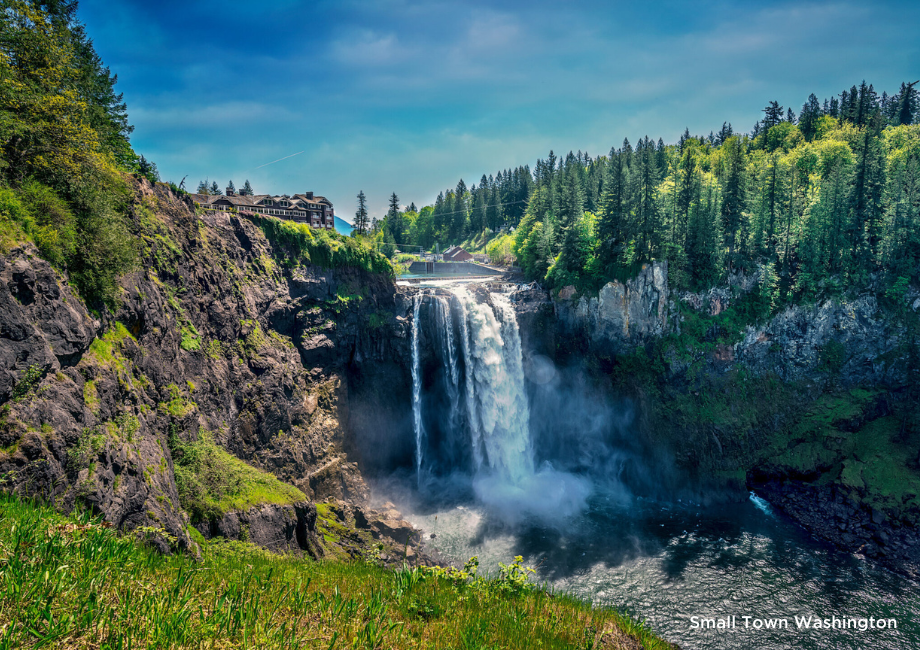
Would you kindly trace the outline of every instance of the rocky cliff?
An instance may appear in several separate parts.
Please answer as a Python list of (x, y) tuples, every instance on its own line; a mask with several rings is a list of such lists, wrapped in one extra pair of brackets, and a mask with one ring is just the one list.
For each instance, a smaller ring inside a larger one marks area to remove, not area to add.
[[(191, 205), (162, 186), (138, 182), (132, 212), (142, 260), (137, 270), (123, 278), (119, 308), (92, 315), (61, 274), (39, 258), (31, 244), (18, 247), (0, 257), (0, 427), (0, 478), (5, 488), (47, 499), (66, 509), (84, 503), (121, 528), (153, 527), (175, 537), (180, 548), (190, 547), (190, 524), (180, 504), (191, 496), (211, 510), (212, 523), (195, 522), (208, 536), (247, 527), (255, 539), (276, 519), (289, 521), (290, 534), (264, 534), (266, 546), (311, 548), (310, 535), (315, 517), (307, 501), (334, 498), (359, 502), (368, 494), (358, 466), (374, 461), (376, 437), (402, 425), (408, 408), (407, 322), (396, 315), (402, 302), (391, 279), (350, 267), (322, 268), (267, 237), (258, 224), (244, 217), (222, 213), (196, 214)], [(226, 467), (238, 484), (210, 491), (196, 483), (214, 479), (214, 467)], [(235, 473), (234, 457), (281, 480), (277, 485), (244, 468)]]
[(557, 316), (565, 334), (584, 336), (595, 347), (605, 348), (612, 352), (624, 351), (647, 340), (668, 334), (674, 325), (674, 305), (670, 298), (667, 279), (668, 273), (667, 262), (654, 262), (643, 267), (636, 277), (629, 280), (624, 284), (618, 281), (608, 283), (599, 290), (597, 297), (577, 296), (574, 287), (563, 288), (556, 303)]
[[(911, 383), (911, 339), (904, 319), (919, 319), (920, 301), (911, 293), (900, 317), (881, 305), (875, 292), (787, 307), (767, 319), (754, 315), (756, 277), (732, 277), (729, 285), (698, 293), (669, 291), (666, 263), (653, 263), (625, 283), (608, 283), (596, 297), (576, 296), (574, 290), (564, 290), (555, 298), (530, 288), (515, 294), (533, 365), (546, 355), (557, 365), (577, 363), (581, 375), (607, 395), (628, 396), (636, 408), (635, 423), (648, 449), (657, 449), (676, 464), (684, 479), (667, 487), (691, 489), (703, 500), (714, 495), (744, 497), (749, 489), (757, 491), (817, 535), (854, 552), (879, 558), (898, 570), (916, 572), (920, 563), (920, 456), (920, 432), (915, 422)], [(668, 474), (660, 463), (655, 472)]]

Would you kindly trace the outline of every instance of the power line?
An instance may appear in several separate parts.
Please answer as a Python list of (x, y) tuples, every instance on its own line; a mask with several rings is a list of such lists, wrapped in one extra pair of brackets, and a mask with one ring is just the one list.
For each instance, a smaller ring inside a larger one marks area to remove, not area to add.
[(298, 152), (284, 157), (268, 163), (266, 163), (255, 168), (255, 169), (259, 169), (266, 166), (276, 163), (301, 154), (306, 152), (305, 151)]
[[(490, 205), (485, 206), (488, 207), (500, 207), (522, 203), (526, 203), (528, 200), (518, 200), (513, 202)], [(462, 213), (466, 213), (466, 210), (461, 210), (457, 211), (443, 213), (439, 213), (440, 216), (444, 216)]]

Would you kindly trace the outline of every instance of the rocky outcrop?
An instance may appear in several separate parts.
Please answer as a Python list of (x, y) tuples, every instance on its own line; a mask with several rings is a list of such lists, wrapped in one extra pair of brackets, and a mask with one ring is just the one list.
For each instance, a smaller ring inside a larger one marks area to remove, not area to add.
[(246, 541), (275, 552), (304, 551), (314, 558), (322, 557), (323, 551), (316, 534), (316, 525), (317, 513), (315, 504), (305, 502), (287, 505), (279, 504), (265, 504), (253, 507), (245, 511), (235, 511), (227, 513), (218, 520), (198, 522), (194, 526), (207, 540), (216, 537)]
[(894, 517), (878, 509), (861, 507), (845, 494), (833, 487), (819, 487), (794, 480), (766, 480), (757, 483), (758, 493), (785, 512), (815, 535), (854, 552), (881, 561), (896, 571), (920, 578), (920, 532), (916, 525), (919, 513), (899, 513)]
[(574, 287), (564, 287), (556, 304), (557, 315), (565, 332), (570, 335), (583, 334), (594, 347), (616, 353), (642, 343), (646, 340), (669, 334), (674, 324), (673, 305), (669, 299), (667, 262), (653, 262), (644, 266), (637, 276), (624, 283), (615, 280), (601, 288), (597, 297), (580, 296), (576, 301)]
[(68, 285), (66, 278), (38, 256), (38, 249), (27, 243), (12, 250), (0, 259), (0, 403), (5, 402), (31, 369), (29, 380), (35, 381), (44, 374), (61, 370), (76, 363), (89, 347), (100, 325), (90, 314)]

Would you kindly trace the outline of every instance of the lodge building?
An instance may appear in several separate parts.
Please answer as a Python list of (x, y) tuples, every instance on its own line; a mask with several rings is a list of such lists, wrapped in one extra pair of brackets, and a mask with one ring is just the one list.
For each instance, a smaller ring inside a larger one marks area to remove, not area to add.
[(191, 197), (197, 207), (207, 210), (232, 211), (248, 211), (267, 216), (273, 216), (307, 224), (316, 229), (334, 229), (334, 211), (331, 201), (321, 196), (315, 196), (313, 192), (306, 192), (292, 196), (248, 195), (238, 194), (228, 187), (225, 195), (192, 194)]

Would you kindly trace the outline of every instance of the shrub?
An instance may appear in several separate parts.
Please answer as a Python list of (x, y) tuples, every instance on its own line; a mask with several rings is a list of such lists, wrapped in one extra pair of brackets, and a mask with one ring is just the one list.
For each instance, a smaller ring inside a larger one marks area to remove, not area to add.
[(258, 225), (272, 244), (287, 250), (288, 258), (294, 262), (305, 261), (324, 268), (352, 267), (392, 277), (396, 276), (393, 266), (385, 256), (376, 252), (361, 240), (347, 237), (325, 230), (315, 230), (307, 225), (281, 219), (254, 214), (248, 217)]

